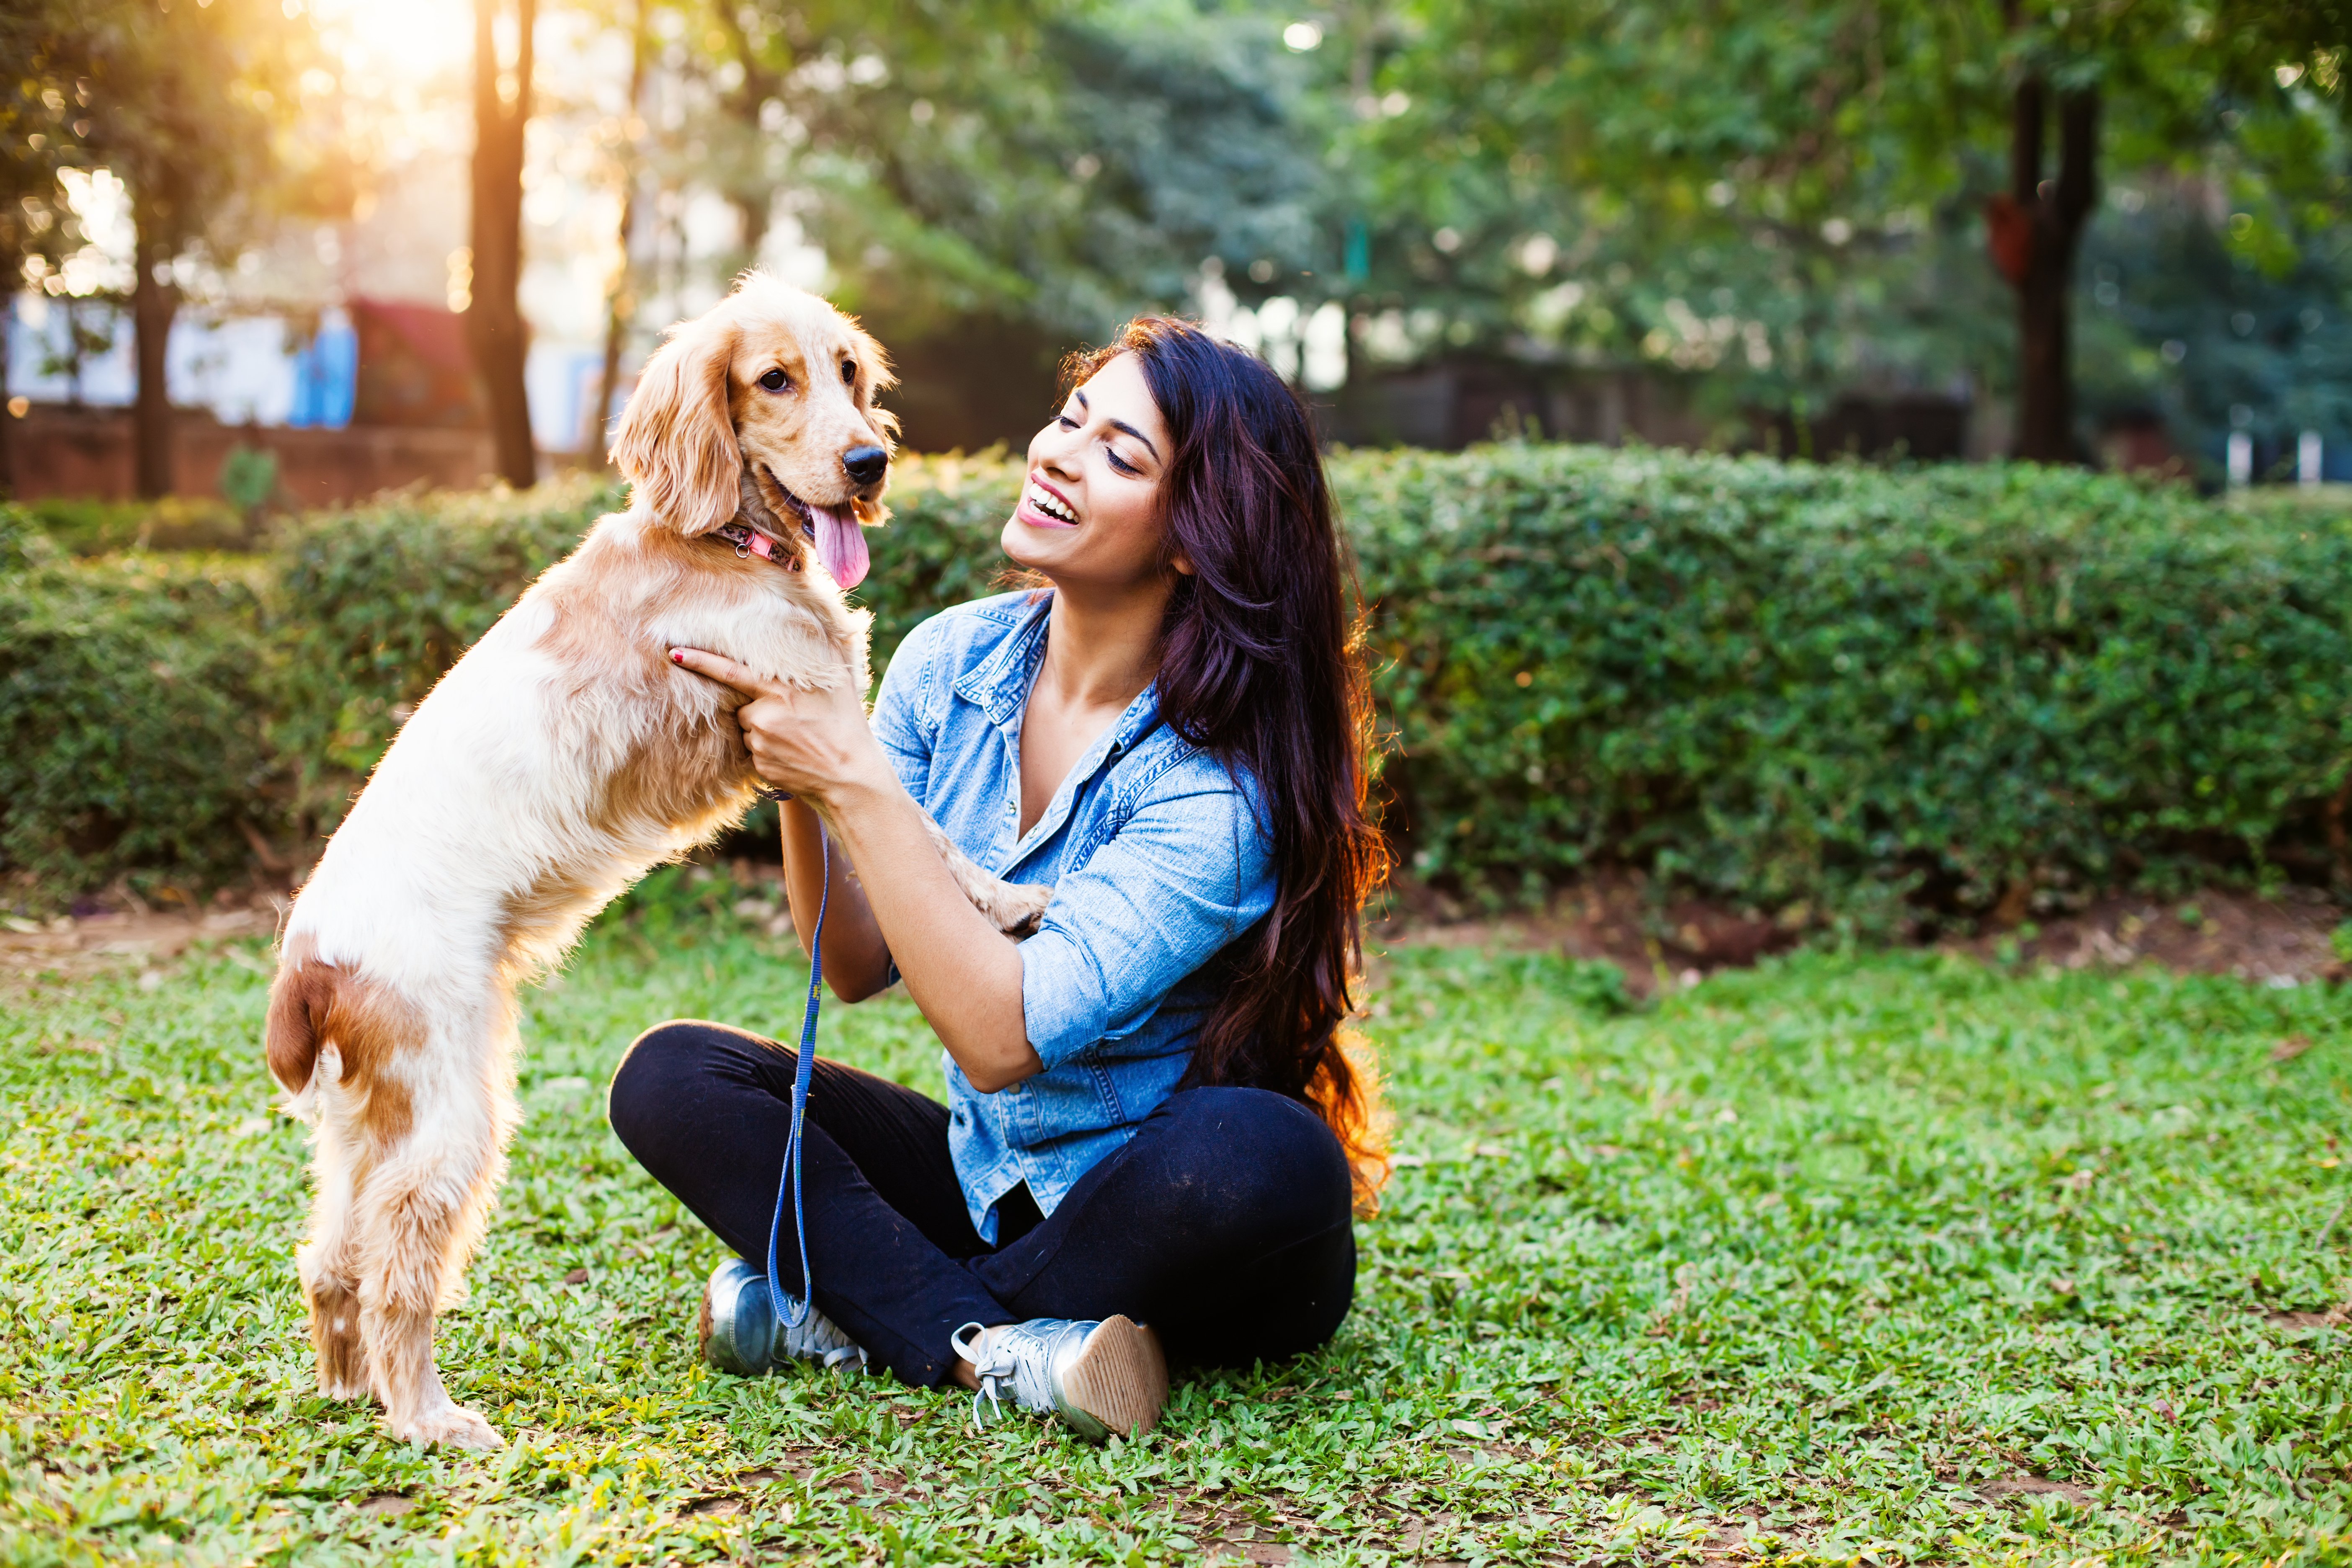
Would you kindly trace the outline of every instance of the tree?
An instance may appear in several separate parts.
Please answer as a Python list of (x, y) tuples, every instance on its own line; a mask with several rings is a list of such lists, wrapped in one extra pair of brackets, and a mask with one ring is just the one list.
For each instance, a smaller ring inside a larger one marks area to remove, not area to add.
[[(2019, 457), (2045, 461), (2074, 461), (2082, 450), (2074, 416), (2071, 310), (2082, 231), (2095, 205), (2104, 103), (2113, 103), (2123, 118), (2120, 147), (2130, 165), (2177, 163), (2179, 149), (2226, 142), (2243, 152), (2273, 141), (2256, 178), (2283, 190), (2335, 177), (2341, 195), (2342, 150), (2309, 134), (2324, 120), (2340, 129), (2346, 100), (2338, 79), (2352, 6), (2319, 4), (2155, 5), (2026, 7), (2021, 0), (2003, 0), (1999, 25), (2009, 42), (2011, 186), (1987, 204), (1989, 249), (2018, 296)], [(2046, 121), (2055, 102), (2059, 161), (2055, 177), (2043, 180)], [(2332, 105), (2294, 87), (2325, 75)]]
[(652, 0), (635, 0), (630, 25), (631, 68), (624, 111), (614, 131), (614, 153), (621, 199), (617, 226), (618, 255), (606, 299), (606, 330), (597, 393), (586, 433), (586, 449), (601, 454), (611, 423), (625, 339), (635, 311), (635, 279), (633, 255), (643, 174), (637, 145), (645, 134), (641, 113), (649, 51)]
[(2352, 447), (2352, 231), (2339, 226), (2313, 235), (2291, 256), (2233, 247), (2229, 223), (2213, 221), (2209, 190), (2189, 181), (2131, 178), (2119, 185), (2116, 208), (2085, 237), (2084, 276), (2091, 289), (2076, 349), (2078, 395), (2108, 428), (2158, 426), (2168, 432), (2177, 456), (2210, 482), (2221, 480), (2228, 437), (2241, 433), (2252, 438), (2256, 473), (2293, 473), (2304, 433), (2321, 436), (2329, 469), (2341, 478)]
[(498, 472), (510, 484), (524, 489), (535, 482), (537, 465), (525, 378), (528, 336), (518, 300), (522, 262), (522, 179), (526, 130), (531, 110), (536, 0), (513, 0), (517, 45), (512, 65), (502, 66), (495, 32), (500, 0), (475, 0), (474, 104), (477, 137), (471, 180), (471, 273), (465, 324), (489, 417)]
[(268, 0), (211, 0), (210, 5), (170, 5), (162, 0), (86, 0), (52, 14), (48, 40), (55, 58), (76, 82), (76, 101), (88, 106), (81, 140), (85, 161), (110, 169), (128, 187), (136, 235), (131, 295), (138, 374), (134, 421), (134, 482), (141, 496), (167, 494), (173, 484), (172, 416), (165, 351), (186, 274), (209, 258), (244, 247), (287, 207), (331, 205), (338, 187), (323, 139), (295, 134), (306, 109), (298, 83), (310, 41), (308, 26)]
[[(1989, 244), (1995, 264), (2018, 293), (2019, 403), (2017, 456), (2032, 460), (2069, 463), (2077, 455), (2072, 387), (2069, 308), (2076, 253), (2084, 223), (2094, 208), (2099, 97), (2095, 83), (2084, 82), (2057, 94), (2060, 163), (2055, 180), (2045, 182), (2042, 174), (2050, 83), (2041, 70), (2029, 65), (2013, 89), (2010, 188), (1987, 204)], [(2003, 0), (2006, 21), (2013, 32), (2021, 23), (2018, 0)]]
[[(1276, 21), (1203, 8), (992, 0), (949, 7), (911, 0), (852, 5), (756, 0), (711, 11), (711, 50), (699, 58), (711, 111), (684, 132), (735, 184), (729, 198), (760, 215), (782, 190), (798, 204), (804, 226), (824, 243), (845, 295), (914, 323), (1003, 310), (1082, 331), (1103, 331), (1142, 305), (1181, 300), (1202, 258), (1221, 254), (1238, 270), (1272, 255), (1292, 271), (1319, 256), (1324, 128), (1314, 121), (1304, 72), (1279, 46)], [(749, 141), (758, 158), (724, 143), (727, 134)]]
[[(58, 199), (58, 174), (79, 159), (80, 136), (89, 128), (85, 112), (89, 83), (77, 78), (70, 58), (59, 47), (62, 16), (42, 4), (26, 4), (0, 13), (0, 54), (16, 64), (10, 81), (0, 89), (0, 396), (8, 382), (9, 329), (15, 292), (23, 284), (27, 259), (37, 255), (53, 261), (79, 237), (72, 216)], [(0, 498), (14, 492), (13, 416), (0, 412)]]
[[(1966, 366), (1988, 277), (2016, 279), (2019, 345), (2001, 378), (2019, 389), (2021, 451), (2053, 459), (2073, 455), (2068, 330), (2074, 253), (2095, 201), (2103, 147), (2133, 166), (2230, 161), (2233, 179), (2272, 191), (2342, 188), (2343, 163), (2327, 127), (2342, 123), (2342, 12), (2338, 4), (2199, 5), (2175, 3), (1823, 0), (1792, 8), (1745, 0), (1428, 0), (1412, 8), (1373, 82), (1382, 111), (1356, 140), (1379, 200), (1374, 287), (1415, 279), (1454, 296), (1448, 316), (1480, 338), (1715, 368), (1748, 400), (1797, 407), (1876, 367), (1923, 373)], [(1982, 214), (2001, 268), (1968, 277), (1954, 248)], [(2052, 110), (2058, 123), (2057, 176), (2044, 181)]]

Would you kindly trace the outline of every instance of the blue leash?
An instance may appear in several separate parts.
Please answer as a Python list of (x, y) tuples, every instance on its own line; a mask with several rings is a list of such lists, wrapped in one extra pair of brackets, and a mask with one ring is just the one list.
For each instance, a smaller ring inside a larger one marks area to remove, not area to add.
[[(799, 1044), (792, 1103), (791, 1137), (771, 1228), (767, 1257), (766, 1280), (775, 1318), (787, 1328), (799, 1329), (813, 1311), (813, 1282), (808, 1263), (803, 1205), (803, 1129), (811, 1085), (821, 1004), (822, 936), (829, 898), (830, 843), (820, 827), (823, 878), (820, 903), (811, 942), (811, 973)], [(782, 1290), (778, 1268), (778, 1239), (788, 1191), (791, 1194), (803, 1287), (796, 1313), (787, 1314), (785, 1304), (793, 1300)]]

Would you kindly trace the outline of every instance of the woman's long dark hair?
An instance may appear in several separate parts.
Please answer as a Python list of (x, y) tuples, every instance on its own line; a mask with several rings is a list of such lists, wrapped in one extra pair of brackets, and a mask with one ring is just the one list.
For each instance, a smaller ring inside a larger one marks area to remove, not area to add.
[(1148, 316), (1130, 322), (1108, 346), (1073, 357), (1065, 369), (1073, 385), (1120, 353), (1133, 353), (1173, 441), (1162, 479), (1163, 536), (1169, 561), (1184, 560), (1165, 613), (1157, 679), (1160, 714), (1182, 738), (1255, 780), (1276, 874), (1275, 907), (1225, 953), (1228, 986), (1197, 1038), (1189, 1083), (1264, 1087), (1311, 1104), (1349, 1151), (1360, 1204), (1369, 1206), (1387, 1169), (1377, 1077), (1361, 1043), (1344, 1031), (1360, 947), (1360, 907), (1388, 869), (1386, 844), (1366, 812), (1371, 717), (1352, 574), (1340, 536), (1311, 417), (1296, 395), (1262, 361), (1181, 320)]

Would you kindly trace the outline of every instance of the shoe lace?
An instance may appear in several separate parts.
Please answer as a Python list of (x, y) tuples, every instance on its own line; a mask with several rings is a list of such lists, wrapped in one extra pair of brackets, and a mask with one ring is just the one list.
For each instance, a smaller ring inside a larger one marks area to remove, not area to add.
[(1052, 1411), (1055, 1406), (1051, 1382), (1051, 1366), (1057, 1332), (1067, 1326), (1066, 1321), (1044, 1319), (1023, 1323), (998, 1325), (992, 1329), (975, 1321), (964, 1325), (950, 1337), (950, 1345), (960, 1356), (972, 1363), (980, 1388), (974, 1392), (972, 1408), (975, 1426), (984, 1426), (983, 1400), (1002, 1417), (1002, 1393), (1008, 1385), (1019, 1407)]
[(781, 1321), (783, 1350), (795, 1358), (818, 1361), (828, 1371), (853, 1360), (862, 1368), (869, 1363), (866, 1351), (826, 1316), (810, 1307), (797, 1325), (786, 1319)]

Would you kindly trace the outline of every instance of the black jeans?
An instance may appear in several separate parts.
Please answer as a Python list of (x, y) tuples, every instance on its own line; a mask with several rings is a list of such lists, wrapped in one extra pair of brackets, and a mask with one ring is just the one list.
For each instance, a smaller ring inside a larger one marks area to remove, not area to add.
[[(1349, 1169), (1339, 1142), (1309, 1108), (1270, 1091), (1228, 1087), (1174, 1093), (1123, 1147), (1089, 1170), (1050, 1216), (1041, 1216), (1025, 1186), (1001, 1200), (993, 1249), (975, 1233), (950, 1157), (947, 1107), (881, 1078), (820, 1058), (814, 1068), (803, 1163), (808, 1252), (817, 1307), (908, 1384), (938, 1384), (953, 1363), (949, 1337), (963, 1323), (1125, 1315), (1155, 1327), (1177, 1363), (1238, 1364), (1288, 1356), (1323, 1343), (1348, 1312), (1355, 1272)], [(677, 1020), (639, 1036), (617, 1068), (609, 1097), (612, 1127), (632, 1154), (730, 1248), (761, 1268), (789, 1132), (794, 1051), (780, 1043), (718, 1024)], [(777, 1245), (781, 1284), (803, 1293), (789, 1210)]]

